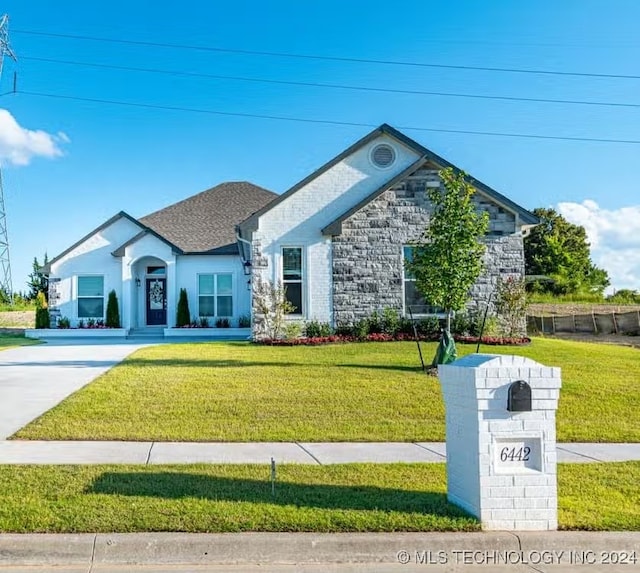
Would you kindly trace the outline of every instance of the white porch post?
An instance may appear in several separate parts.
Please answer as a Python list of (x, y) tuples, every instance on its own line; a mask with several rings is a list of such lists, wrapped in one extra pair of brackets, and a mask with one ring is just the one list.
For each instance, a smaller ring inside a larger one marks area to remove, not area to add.
[(175, 326), (178, 293), (177, 276), (176, 262), (178, 262), (175, 255), (168, 260), (166, 260), (167, 294), (167, 327), (170, 328)]
[(132, 303), (132, 278), (131, 259), (123, 255), (122, 259), (122, 325), (124, 329), (129, 330), (132, 328), (132, 309), (134, 305)]

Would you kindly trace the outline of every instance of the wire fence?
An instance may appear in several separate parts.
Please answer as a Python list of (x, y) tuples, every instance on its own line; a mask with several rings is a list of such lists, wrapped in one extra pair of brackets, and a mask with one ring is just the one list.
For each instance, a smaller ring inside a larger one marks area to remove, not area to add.
[(640, 335), (640, 310), (636, 311), (601, 313), (558, 315), (545, 316), (527, 315), (527, 326), (528, 332), (533, 333), (553, 334), (562, 332), (569, 333), (617, 334)]

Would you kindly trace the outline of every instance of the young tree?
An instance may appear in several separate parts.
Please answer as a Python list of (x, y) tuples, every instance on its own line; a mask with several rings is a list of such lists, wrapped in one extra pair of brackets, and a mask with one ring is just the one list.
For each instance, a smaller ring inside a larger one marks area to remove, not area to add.
[(253, 292), (254, 318), (254, 339), (277, 339), (282, 337), (285, 333), (285, 316), (295, 310), (294, 305), (286, 299), (286, 288), (279, 282), (276, 283), (256, 277), (253, 282), (252, 288)]
[[(414, 244), (413, 260), (406, 263), (408, 269), (416, 276), (416, 289), (432, 304), (446, 310), (447, 324), (443, 339), (450, 340), (451, 312), (463, 310), (469, 298), (471, 288), (478, 278), (483, 268), (482, 260), (486, 247), (480, 240), (487, 232), (489, 219), (486, 212), (478, 212), (472, 199), (475, 189), (467, 180), (465, 174), (449, 168), (439, 172), (445, 188), (427, 188), (427, 194), (433, 208), (429, 223), (419, 241)], [(437, 354), (436, 359), (441, 360)]]
[(610, 283), (607, 272), (595, 266), (590, 258), (590, 248), (584, 227), (570, 223), (553, 209), (537, 208), (533, 212), (541, 221), (540, 225), (533, 228), (528, 236), (524, 238), (525, 268), (526, 274), (550, 277), (551, 281), (534, 283), (531, 289), (558, 294), (588, 293), (601, 294)]
[(38, 260), (35, 256), (32, 265), (32, 273), (29, 274), (29, 279), (26, 284), (29, 288), (28, 298), (34, 301), (39, 293), (43, 293), (48, 302), (48, 278), (41, 272), (41, 268), (48, 263), (48, 256), (46, 252), (41, 266)]

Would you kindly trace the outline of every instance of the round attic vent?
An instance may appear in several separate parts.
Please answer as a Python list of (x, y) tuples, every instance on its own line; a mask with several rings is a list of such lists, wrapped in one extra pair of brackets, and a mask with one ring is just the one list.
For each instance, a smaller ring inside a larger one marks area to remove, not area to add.
[(372, 149), (371, 156), (371, 161), (376, 167), (383, 168), (388, 168), (394, 163), (396, 155), (393, 147), (387, 144), (379, 144)]

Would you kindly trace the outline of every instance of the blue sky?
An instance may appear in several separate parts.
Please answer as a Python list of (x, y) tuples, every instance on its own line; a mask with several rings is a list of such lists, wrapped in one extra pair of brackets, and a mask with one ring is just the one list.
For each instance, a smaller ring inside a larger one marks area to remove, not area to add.
[[(119, 106), (32, 95), (28, 92), (228, 112), (411, 127), (611, 139), (640, 140), (640, 109), (372, 92), (177, 76), (44, 62), (37, 58), (226, 76), (425, 91), (640, 104), (640, 79), (602, 78), (496, 72), (264, 56), (89, 41), (32, 34), (37, 32), (232, 49), (467, 66), (513, 68), (640, 76), (637, 24), (640, 18), (640, 3), (631, 0), (596, 1), (434, 1), (381, 3), (357, 1), (289, 2), (125, 2), (116, 0), (106, 3), (60, 1), (5, 2), (2, 9), (10, 16), (10, 38), (19, 63), (5, 62), (1, 92), (10, 91), (16, 70), (18, 93), (0, 96), (0, 144), (15, 290), (23, 290), (33, 256), (55, 255), (121, 209), (139, 217), (226, 180), (248, 180), (280, 193), (371, 130), (367, 127), (326, 125)], [(640, 145), (482, 136), (402, 129), (406, 134), (527, 208), (554, 206), (590, 232), (596, 263), (608, 269), (617, 288), (640, 288), (640, 194), (636, 177)]]

